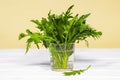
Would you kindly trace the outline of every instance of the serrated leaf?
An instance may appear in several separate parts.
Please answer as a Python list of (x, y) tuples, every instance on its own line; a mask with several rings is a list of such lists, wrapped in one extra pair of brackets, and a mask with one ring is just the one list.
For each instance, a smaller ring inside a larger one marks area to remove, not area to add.
[(30, 47), (31, 42), (27, 42), (26, 49), (26, 55)]
[(19, 35), (19, 40), (27, 36), (25, 35), (27, 34), (22, 33)]
[(32, 35), (32, 32), (28, 29), (27, 28), (26, 32), (28, 35)]
[(87, 68), (78, 70), (74, 70), (67, 72), (62, 73), (65, 75), (63, 76), (72, 76), (73, 74), (73, 76), (77, 74), (79, 75), (87, 70), (92, 66), (91, 65), (87, 66)]

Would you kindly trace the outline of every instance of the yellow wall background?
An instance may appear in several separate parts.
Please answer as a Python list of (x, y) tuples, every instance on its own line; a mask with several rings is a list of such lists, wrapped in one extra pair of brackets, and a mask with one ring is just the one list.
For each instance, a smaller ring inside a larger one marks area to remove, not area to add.
[[(120, 48), (120, 0), (0, 0), (0, 48), (25, 48), (25, 39), (19, 41), (18, 38), (19, 33), (24, 32), (26, 31), (24, 30), (28, 28), (35, 31), (34, 24), (29, 21), (32, 19), (41, 19), (41, 17), (46, 17), (47, 15), (49, 10), (53, 10), (51, 11), (55, 13), (60, 13), (66, 10), (70, 5), (74, 4), (74, 7), (72, 11), (74, 14), (79, 13), (80, 15), (88, 13), (92, 13), (91, 14), (87, 19), (88, 23), (95, 28), (103, 32), (103, 34), (101, 38), (97, 40), (91, 39), (89, 39), (90, 47), (91, 48)], [(77, 47), (85, 47), (85, 43), (83, 41), (78, 44), (77, 43)]]

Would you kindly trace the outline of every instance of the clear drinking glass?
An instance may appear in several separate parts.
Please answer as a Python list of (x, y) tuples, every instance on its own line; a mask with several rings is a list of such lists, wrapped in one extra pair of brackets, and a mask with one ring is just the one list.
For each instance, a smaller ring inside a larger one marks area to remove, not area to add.
[(72, 70), (73, 68), (74, 54), (74, 45), (76, 44), (72, 43), (64, 44), (59, 44), (51, 43), (49, 47), (49, 49), (51, 53), (51, 66), (52, 70), (57, 71), (63, 71)]

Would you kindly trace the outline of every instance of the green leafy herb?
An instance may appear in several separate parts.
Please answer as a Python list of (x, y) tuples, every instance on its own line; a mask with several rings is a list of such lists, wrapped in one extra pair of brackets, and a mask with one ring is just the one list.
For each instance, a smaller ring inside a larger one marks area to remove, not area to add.
[(39, 43), (41, 43), (47, 48), (49, 47), (50, 43), (62, 44), (73, 43), (78, 42), (79, 44), (79, 41), (84, 40), (87, 44), (88, 45), (87, 37), (88, 39), (88, 37), (92, 37), (96, 39), (98, 39), (102, 34), (102, 32), (98, 31), (95, 29), (91, 27), (87, 24), (86, 19), (90, 14), (90, 13), (82, 15), (82, 16), (77, 15), (79, 14), (74, 15), (76, 16), (72, 15), (71, 11), (74, 6), (75, 5), (73, 5), (69, 7), (66, 12), (62, 12), (62, 13), (58, 15), (59, 14), (52, 14), (51, 11), (48, 13), (48, 17), (46, 18), (43, 17), (41, 20), (32, 20), (30, 21), (34, 23), (38, 26), (36, 28), (40, 31), (36, 32), (33, 32), (28, 29), (27, 28), (26, 33), (21, 33), (19, 36), (19, 40), (24, 38), (27, 37), (28, 37), (27, 41), (25, 42), (27, 43), (26, 48), (26, 52), (28, 51), (31, 45), (31, 43), (34, 43), (37, 47), (38, 49), (39, 47)]
[(90, 64), (86, 69), (74, 70), (73, 70), (69, 72), (64, 72), (63, 74), (66, 76), (72, 76), (73, 74), (73, 76), (77, 74), (79, 75), (87, 70), (92, 66)]

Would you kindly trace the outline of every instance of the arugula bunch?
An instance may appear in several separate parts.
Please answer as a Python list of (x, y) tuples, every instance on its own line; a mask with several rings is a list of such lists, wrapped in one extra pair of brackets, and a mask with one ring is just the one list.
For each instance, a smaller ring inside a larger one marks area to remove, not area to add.
[(69, 7), (66, 12), (64, 12), (58, 15), (56, 14), (52, 14), (51, 11), (49, 11), (48, 16), (49, 17), (45, 18), (44, 17), (40, 20), (32, 20), (30, 21), (34, 23), (38, 26), (35, 27), (39, 29), (39, 32), (33, 32), (28, 29), (27, 28), (26, 33), (21, 33), (19, 36), (19, 40), (25, 37), (29, 37), (28, 38), (26, 42), (27, 43), (26, 48), (26, 52), (28, 51), (31, 45), (31, 43), (34, 43), (37, 47), (38, 49), (39, 47), (39, 43), (43, 43), (43, 44), (46, 48), (49, 47), (50, 42), (51, 43), (56, 43), (58, 44), (63, 43), (67, 44), (68, 43), (75, 43), (77, 40), (78, 44), (80, 40), (83, 40), (87, 42), (86, 38), (88, 37), (92, 37), (96, 39), (100, 37), (102, 34), (102, 32), (98, 31), (95, 29), (91, 27), (86, 23), (86, 19), (90, 14), (91, 13), (83, 15), (79, 17), (79, 14), (77, 14), (74, 16), (72, 15), (71, 10), (72, 9), (74, 5), (73, 5)]

